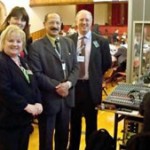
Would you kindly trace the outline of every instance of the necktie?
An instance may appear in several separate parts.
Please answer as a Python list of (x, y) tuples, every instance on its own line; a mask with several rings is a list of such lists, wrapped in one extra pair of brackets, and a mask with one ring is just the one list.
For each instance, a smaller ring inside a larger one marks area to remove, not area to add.
[(84, 60), (83, 61), (79, 63), (79, 78), (83, 78), (85, 74), (85, 40), (84, 42), (85, 38), (86, 37), (83, 37), (79, 40), (81, 40), (80, 51), (81, 49), (80, 56), (83, 57)]
[(66, 64), (62, 56), (61, 48), (60, 44), (59, 39), (56, 39), (55, 42), (55, 47), (57, 48), (55, 48), (58, 55), (61, 61), (61, 63), (64, 75), (64, 78), (65, 80), (67, 75)]
[(59, 43), (59, 40), (57, 38), (55, 41), (55, 45), (57, 53), (59, 56), (60, 58), (61, 55)]

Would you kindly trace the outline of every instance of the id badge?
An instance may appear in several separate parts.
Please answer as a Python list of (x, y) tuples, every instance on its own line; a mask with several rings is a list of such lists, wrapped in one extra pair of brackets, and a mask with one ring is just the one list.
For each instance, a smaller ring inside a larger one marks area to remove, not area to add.
[(64, 72), (66, 69), (66, 63), (62, 62), (62, 68)]
[(80, 62), (85, 62), (85, 56), (77, 56), (77, 61)]

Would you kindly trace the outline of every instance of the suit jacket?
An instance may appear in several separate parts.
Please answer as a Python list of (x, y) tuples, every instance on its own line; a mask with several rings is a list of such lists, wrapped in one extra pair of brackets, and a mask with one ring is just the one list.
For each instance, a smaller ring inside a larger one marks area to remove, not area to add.
[[(102, 92), (101, 94), (102, 89), (102, 85), (103, 75), (107, 69), (111, 67), (111, 62), (112, 64), (111, 58), (109, 44), (107, 40), (96, 34), (92, 32), (91, 51), (89, 65), (88, 72), (89, 70), (89, 82), (90, 90), (92, 98), (94, 104), (98, 104), (101, 102)], [(76, 33), (69, 36), (74, 42), (77, 49), (78, 33)], [(98, 42), (98, 46), (97, 44)]]
[[(33, 104), (39, 102), (41, 102), (41, 98), (39, 90), (34, 77), (33, 74), (29, 74), (30, 82), (30, 83), (27, 81), (23, 73), (20, 68), (16, 65), (12, 59), (3, 52), (1, 52), (0, 55), (0, 128), (5, 128), (10, 127), (8, 128), (23, 126), (27, 124), (30, 124), (32, 120), (33, 119), (31, 114), (27, 113), (24, 109), (27, 105), (28, 104)], [(27, 64), (21, 57), (21, 63), (24, 68), (29, 69)]]
[[(74, 87), (76, 83), (78, 75), (78, 65), (77, 61), (75, 48), (73, 42), (73, 41), (66, 37), (60, 37), (60, 42), (62, 58), (66, 65), (66, 78), (65, 80), (64, 75), (62, 67), (62, 62), (59, 57), (55, 50), (55, 49), (47, 37), (47, 36), (43, 37), (43, 38), (36, 41), (32, 43), (29, 52), (29, 59), (31, 62), (31, 64), (33, 71), (36, 75), (42, 95), (43, 105), (44, 109), (44, 113), (49, 114), (56, 113), (60, 107), (62, 99), (69, 107), (75, 106), (74, 105)], [(69, 95), (67, 97), (63, 98), (56, 93), (56, 89), (54, 88), (60, 83), (65, 81), (71, 81), (72, 85), (72, 87), (69, 91)]]

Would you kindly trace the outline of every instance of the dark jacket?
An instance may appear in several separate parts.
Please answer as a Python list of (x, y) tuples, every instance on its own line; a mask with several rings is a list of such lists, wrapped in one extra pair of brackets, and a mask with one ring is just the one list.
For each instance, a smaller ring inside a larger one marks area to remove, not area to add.
[[(89, 74), (89, 82), (90, 90), (92, 98), (94, 104), (100, 104), (101, 102), (102, 92), (101, 94), (102, 88), (103, 75), (111, 66), (111, 62), (112, 64), (111, 58), (109, 45), (108, 40), (94, 33), (92, 33), (91, 50), (89, 65), (89, 70), (88, 68)], [(77, 49), (78, 33), (76, 33), (69, 36), (74, 42)]]
[[(60, 37), (59, 42), (60, 40), (61, 52), (62, 58), (66, 65), (66, 80), (64, 77), (64, 73), (62, 67), (62, 62), (59, 57), (55, 50), (55, 49), (47, 37), (47, 36), (44, 37), (34, 42), (31, 45), (29, 53), (29, 59), (31, 62), (32, 68), (37, 78), (40, 90), (41, 90), (42, 97), (44, 110), (44, 113), (48, 114), (52, 114), (57, 112), (59, 110), (61, 103), (62, 99), (68, 105), (66, 106), (73, 107), (74, 105), (74, 87), (76, 83), (78, 76), (78, 67), (76, 53), (73, 41), (66, 37)], [(56, 89), (54, 88), (60, 83), (65, 81), (71, 81), (72, 85), (71, 89), (69, 89), (69, 94), (67, 97), (63, 98), (56, 93)]]
[[(14, 62), (10, 57), (5, 54), (6, 53), (1, 52), (0, 55), (0, 128), (10, 128), (23, 126), (31, 123), (33, 118), (31, 114), (27, 113), (24, 109), (27, 105), (28, 104), (33, 104), (39, 102), (41, 102), (41, 97), (34, 77), (33, 74), (29, 74), (30, 82), (29, 84), (21, 70)], [(21, 58), (20, 58), (22, 66), (26, 69), (29, 69), (27, 63)]]

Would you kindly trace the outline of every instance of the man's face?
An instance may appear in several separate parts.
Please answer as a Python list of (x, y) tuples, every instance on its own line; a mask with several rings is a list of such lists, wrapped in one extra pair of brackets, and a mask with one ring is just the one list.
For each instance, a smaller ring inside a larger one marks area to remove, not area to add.
[(81, 34), (85, 34), (91, 29), (92, 23), (92, 18), (90, 14), (86, 12), (83, 12), (79, 14), (78, 15), (76, 18), (76, 23), (78, 30), (80, 33)]
[(59, 15), (57, 14), (49, 14), (47, 20), (44, 24), (46, 31), (49, 35), (53, 37), (57, 37), (58, 36), (61, 29), (61, 20)]

